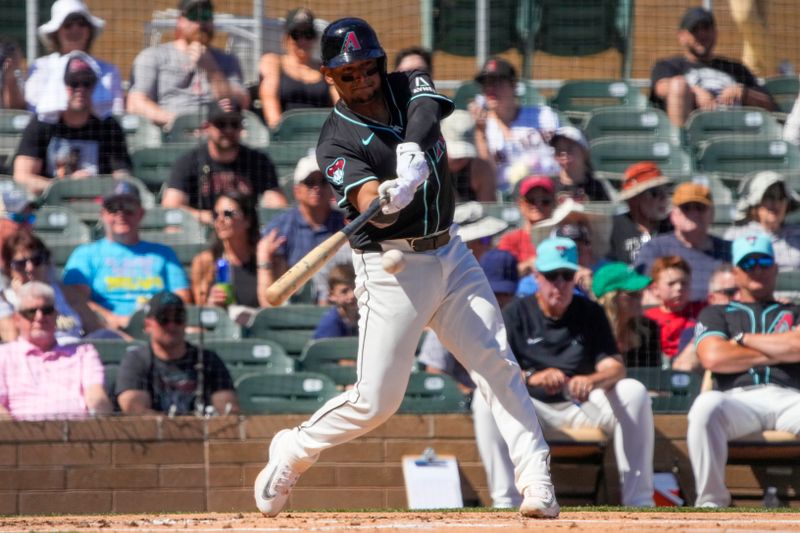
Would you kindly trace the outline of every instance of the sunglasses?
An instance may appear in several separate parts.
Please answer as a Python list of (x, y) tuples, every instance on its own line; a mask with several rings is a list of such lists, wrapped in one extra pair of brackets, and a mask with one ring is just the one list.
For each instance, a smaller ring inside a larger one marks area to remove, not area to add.
[(787, 200), (786, 196), (783, 191), (771, 191), (766, 193), (762, 196), (761, 203), (772, 201), (770, 202), (779, 202)]
[(184, 13), (185, 18), (193, 22), (208, 22), (213, 21), (213, 10), (209, 7), (195, 7)]
[(55, 308), (52, 304), (36, 308), (20, 309), (17, 313), (27, 321), (31, 321), (35, 319), (37, 312), (41, 312), (43, 316), (52, 316), (55, 312)]
[(289, 32), (289, 36), (290, 36), (292, 40), (297, 41), (301, 39), (312, 40), (316, 39), (316, 31), (309, 29), (305, 30), (293, 30)]
[(667, 189), (663, 187), (657, 187), (655, 188), (649, 189), (645, 191), (651, 198), (656, 199), (666, 198), (668, 195)]
[(553, 204), (553, 200), (550, 198), (531, 198), (526, 196), (524, 201), (530, 205), (538, 206), (543, 207), (548, 207)]
[(757, 267), (760, 267), (765, 269), (770, 268), (776, 264), (774, 258), (767, 256), (750, 256), (740, 261), (737, 266), (747, 273), (753, 270)]
[(87, 80), (77, 80), (73, 81), (67, 82), (67, 86), (74, 90), (80, 88), (89, 89), (94, 87), (96, 82)]
[(238, 130), (243, 127), (242, 121), (235, 119), (228, 120), (220, 120), (212, 122), (213, 126), (218, 129), (222, 130), (226, 128), (234, 129)]
[(325, 179), (306, 179), (301, 182), (301, 183), (307, 187), (310, 188), (318, 187), (322, 187), (327, 183)]
[[(379, 67), (376, 65), (373, 65), (362, 72), (364, 77), (370, 77), (376, 75), (379, 71)], [(348, 83), (354, 82), (356, 78), (354, 74), (350, 73), (345, 73), (340, 76), (341, 81)]]
[(64, 21), (61, 27), (67, 29), (68, 29), (74, 26), (85, 27), (90, 27), (89, 23), (86, 19), (81, 16), (77, 16), (79, 17), (68, 18)]
[(693, 211), (702, 212), (700, 213), (708, 211), (708, 206), (704, 204), (697, 202), (689, 202), (679, 206), (679, 209), (684, 212), (689, 212)]
[(712, 292), (722, 294), (730, 298), (734, 298), (737, 293), (739, 289), (736, 287), (731, 287), (733, 288), (728, 288), (718, 289)]
[(182, 325), (186, 323), (186, 313), (178, 311), (171, 315), (164, 314), (156, 317), (156, 322), (162, 327), (167, 325), (171, 323), (178, 325)]
[(105, 205), (105, 210), (111, 214), (114, 214), (122, 212), (126, 215), (132, 215), (136, 213), (137, 209), (134, 205), (127, 203), (117, 203), (113, 202)]
[(12, 213), (7, 213), (6, 218), (18, 224), (32, 224), (36, 221), (36, 214)]
[(215, 221), (220, 218), (223, 218), (231, 220), (240, 217), (241, 213), (236, 210), (227, 209), (220, 212), (212, 211), (212, 217)]
[(564, 269), (562, 270), (558, 270), (547, 272), (542, 274), (549, 282), (554, 283), (559, 279), (563, 280), (564, 282), (568, 283), (573, 281), (575, 276), (575, 271)]
[(39, 267), (47, 262), (48, 258), (47, 254), (43, 253), (39, 253), (22, 259), (14, 260), (10, 261), (10, 265), (13, 270), (18, 271), (24, 271), (26, 267), (29, 262), (35, 267)]

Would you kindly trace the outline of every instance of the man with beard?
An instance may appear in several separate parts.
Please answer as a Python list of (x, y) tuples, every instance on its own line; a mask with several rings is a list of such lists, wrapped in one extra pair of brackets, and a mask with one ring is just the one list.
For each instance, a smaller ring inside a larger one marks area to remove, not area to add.
[(240, 144), (243, 117), (238, 103), (228, 98), (224, 98), (210, 105), (207, 121), (204, 126), (207, 133), (207, 139), (177, 160), (173, 166), (169, 182), (162, 198), (162, 207), (184, 208), (205, 223), (212, 224), (212, 208), (218, 196), (225, 192), (235, 190), (252, 197), (262, 196), (262, 204), (266, 207), (286, 207), (286, 199), (279, 187), (275, 167), (267, 155)]
[(720, 106), (740, 105), (761, 107), (771, 111), (776, 107), (771, 97), (747, 68), (740, 63), (714, 56), (713, 52), (717, 38), (717, 27), (712, 13), (701, 7), (691, 7), (684, 13), (677, 36), (683, 54), (658, 61), (651, 72), (651, 101), (657, 106), (666, 110), (671, 122), (677, 126), (683, 126), (690, 112), (695, 109), (714, 109)]
[(240, 65), (236, 57), (210, 46), (213, 35), (213, 6), (210, 0), (181, 0), (178, 7), (181, 12), (176, 22), (174, 41), (147, 48), (138, 55), (134, 61), (132, 72), (132, 84), (128, 97), (127, 112), (144, 116), (154, 122), (169, 129), (178, 114), (197, 113), (200, 106), (206, 105), (212, 100), (229, 97), (235, 100), (245, 109), (249, 103), (249, 97), (241, 83), (242, 77)]

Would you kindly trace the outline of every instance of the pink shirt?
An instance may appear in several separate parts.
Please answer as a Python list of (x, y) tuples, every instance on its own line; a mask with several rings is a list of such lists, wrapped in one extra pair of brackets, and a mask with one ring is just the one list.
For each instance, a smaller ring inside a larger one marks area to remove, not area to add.
[(21, 338), (15, 341), (0, 345), (0, 404), (7, 409), (15, 419), (71, 418), (84, 416), (88, 413), (84, 394), (90, 386), (104, 383), (104, 370), (96, 349), (91, 344), (56, 346), (50, 351), (44, 352), (34, 345)]

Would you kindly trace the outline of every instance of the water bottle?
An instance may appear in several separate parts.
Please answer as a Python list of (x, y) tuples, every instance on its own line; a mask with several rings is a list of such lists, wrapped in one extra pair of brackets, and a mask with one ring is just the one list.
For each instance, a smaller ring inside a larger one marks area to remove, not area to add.
[(233, 285), (231, 284), (230, 265), (226, 259), (221, 258), (216, 261), (216, 280), (215, 287), (220, 288), (226, 293), (225, 305), (230, 305), (235, 301), (234, 294)]
[(777, 492), (777, 488), (773, 486), (768, 486), (765, 491), (765, 494), (763, 500), (763, 508), (775, 508), (782, 507), (783, 505), (778, 496)]

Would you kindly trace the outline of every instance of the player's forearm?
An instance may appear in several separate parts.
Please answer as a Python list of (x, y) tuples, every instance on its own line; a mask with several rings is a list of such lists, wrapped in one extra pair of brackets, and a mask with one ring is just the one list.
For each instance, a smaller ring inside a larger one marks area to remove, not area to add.
[(697, 347), (697, 356), (704, 369), (717, 373), (734, 373), (746, 371), (752, 367), (773, 364), (773, 360), (763, 353), (752, 348), (741, 346), (731, 341), (725, 340), (719, 337), (712, 337), (701, 340)]
[(160, 107), (157, 103), (153, 101), (144, 94), (135, 91), (128, 94), (127, 109), (128, 113), (144, 116), (153, 122), (161, 126), (169, 124), (173, 120), (174, 114)]
[(32, 194), (36, 195), (40, 195), (43, 191), (49, 187), (53, 180), (49, 178), (36, 174), (30, 173), (20, 173), (14, 172), (14, 181), (23, 187)]
[(800, 330), (793, 330), (791, 331), (782, 333), (760, 334), (746, 334), (743, 339), (743, 345), (748, 348), (755, 350), (777, 361), (785, 363), (800, 362)]
[(412, 142), (416, 143), (425, 151), (431, 148), (438, 139), (440, 134), (439, 125), (441, 111), (438, 102), (433, 98), (423, 97), (412, 101), (409, 105), (408, 118), (408, 124), (406, 129), (405, 142)]
[(618, 382), (626, 376), (625, 366), (620, 363), (616, 364), (604, 364), (600, 363), (597, 367), (595, 372), (588, 376), (591, 381), (593, 386), (595, 389), (599, 388), (605, 390), (609, 390)]

